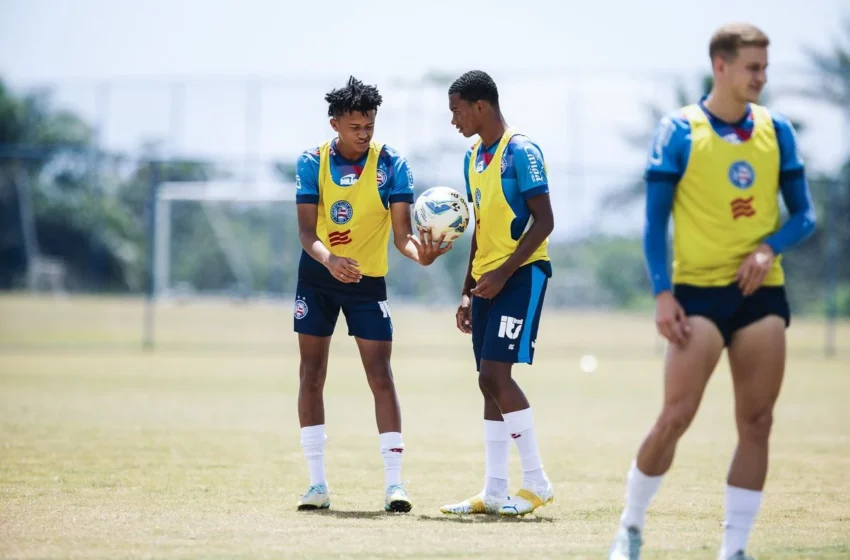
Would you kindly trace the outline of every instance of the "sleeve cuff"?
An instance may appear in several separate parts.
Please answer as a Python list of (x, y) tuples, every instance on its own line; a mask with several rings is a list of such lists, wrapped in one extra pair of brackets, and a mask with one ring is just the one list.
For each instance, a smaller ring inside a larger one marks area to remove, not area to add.
[(522, 192), (523, 196), (525, 200), (544, 194), (548, 194), (549, 192), (548, 184), (546, 185), (542, 185)]
[(296, 204), (318, 204), (319, 200), (319, 195), (313, 195), (305, 194), (303, 195), (296, 195)]
[(390, 195), (389, 200), (389, 204), (398, 203), (407, 203), (412, 204), (414, 201), (414, 195), (411, 193), (404, 193), (402, 194), (398, 194)]

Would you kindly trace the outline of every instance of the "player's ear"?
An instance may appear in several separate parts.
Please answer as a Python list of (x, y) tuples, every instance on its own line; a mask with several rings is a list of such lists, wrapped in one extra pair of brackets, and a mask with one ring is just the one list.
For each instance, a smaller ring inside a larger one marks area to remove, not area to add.
[(329, 121), (332, 128), (335, 132), (338, 132), (338, 124), (335, 118), (331, 118), (330, 121)]

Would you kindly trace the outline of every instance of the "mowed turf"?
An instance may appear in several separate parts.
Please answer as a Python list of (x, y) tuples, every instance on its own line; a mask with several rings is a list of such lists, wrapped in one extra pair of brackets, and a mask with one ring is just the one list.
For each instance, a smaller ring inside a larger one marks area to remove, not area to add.
[[(0, 298), (0, 558), (603, 558), (621, 511), (626, 471), (641, 438), (657, 413), (661, 392), (661, 367), (651, 317), (547, 311), (542, 322), (535, 365), (518, 367), (516, 375), (532, 402), (543, 459), (556, 491), (555, 504), (521, 520), (443, 517), (438, 506), (478, 492), (484, 479), (481, 409), (469, 339), (454, 330), (453, 310), (393, 306), (397, 342), (393, 362), (402, 405), (406, 448), (403, 473), (415, 505), (410, 514), (383, 513), (383, 473), (371, 399), (354, 345), (341, 319), (333, 346), (326, 389), (327, 465), (333, 508), (325, 513), (296, 512), (294, 504), (309, 482), (300, 448), (296, 406), (298, 361), (290, 305), (194, 304), (162, 307), (156, 312), (158, 347), (153, 353), (139, 350), (142, 308), (137, 300)], [(850, 325), (840, 325), (838, 359), (821, 358), (822, 324), (797, 320), (789, 331), (791, 351), (786, 382), (776, 413), (768, 487), (751, 542), (758, 558), (850, 558), (850, 390)], [(698, 417), (680, 445), (674, 466), (650, 510), (644, 558), (715, 558), (722, 529), (725, 472), (735, 443), (729, 373), (724, 360), (713, 378)], [(584, 374), (577, 365), (583, 353), (598, 357), (599, 370)], [(522, 474), (514, 452), (511, 487), (516, 488)]]

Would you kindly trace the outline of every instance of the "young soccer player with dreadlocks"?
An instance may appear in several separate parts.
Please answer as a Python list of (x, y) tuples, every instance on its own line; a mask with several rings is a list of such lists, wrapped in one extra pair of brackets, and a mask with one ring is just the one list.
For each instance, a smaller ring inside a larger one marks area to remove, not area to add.
[(442, 247), (442, 239), (430, 239), (425, 231), (417, 239), (412, 230), (410, 207), (414, 200), (414, 182), (407, 162), (396, 150), (373, 140), (376, 113), (383, 100), (377, 88), (351, 77), (345, 86), (326, 95), (331, 126), (337, 136), (303, 153), (297, 161), (296, 196), (299, 236), (303, 250), (299, 266), (294, 313), (294, 330), (298, 333), (300, 353), (300, 382), (298, 404), (302, 444), (311, 479), (309, 487), (298, 503), (298, 510), (326, 509), (331, 505), (324, 465), (325, 427), (323, 388), (326, 377), (330, 342), (340, 310), (345, 315), (349, 334), (355, 338), (374, 399), (381, 454), (385, 465), (385, 510), (405, 513), (413, 507), (401, 479), (401, 463), (404, 446), (401, 430), (401, 416), (390, 363), (393, 332), (385, 279), (388, 269), (388, 244), (391, 229), (395, 246), (402, 254), (426, 267), (452, 247)]

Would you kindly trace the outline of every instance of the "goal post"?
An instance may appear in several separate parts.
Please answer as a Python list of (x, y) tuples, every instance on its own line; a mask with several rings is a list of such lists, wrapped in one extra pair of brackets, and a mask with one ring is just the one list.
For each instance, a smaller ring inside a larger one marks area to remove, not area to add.
[[(211, 181), (166, 181), (152, 185), (149, 220), (149, 260), (151, 264), (144, 319), (143, 347), (153, 348), (157, 331), (171, 332), (164, 323), (158, 330), (156, 307), (159, 303), (176, 301), (182, 304), (228, 300), (241, 302), (248, 299), (280, 303), (296, 289), (298, 263), (302, 252), (297, 232), (296, 187), (292, 182), (268, 181), (215, 180)], [(429, 267), (422, 267), (399, 253), (391, 244), (388, 248), (392, 280), (388, 280), (388, 297), (400, 303), (434, 305), (455, 304), (468, 258), (464, 243)], [(174, 316), (173, 311), (167, 316), (160, 316), (160, 322)]]

